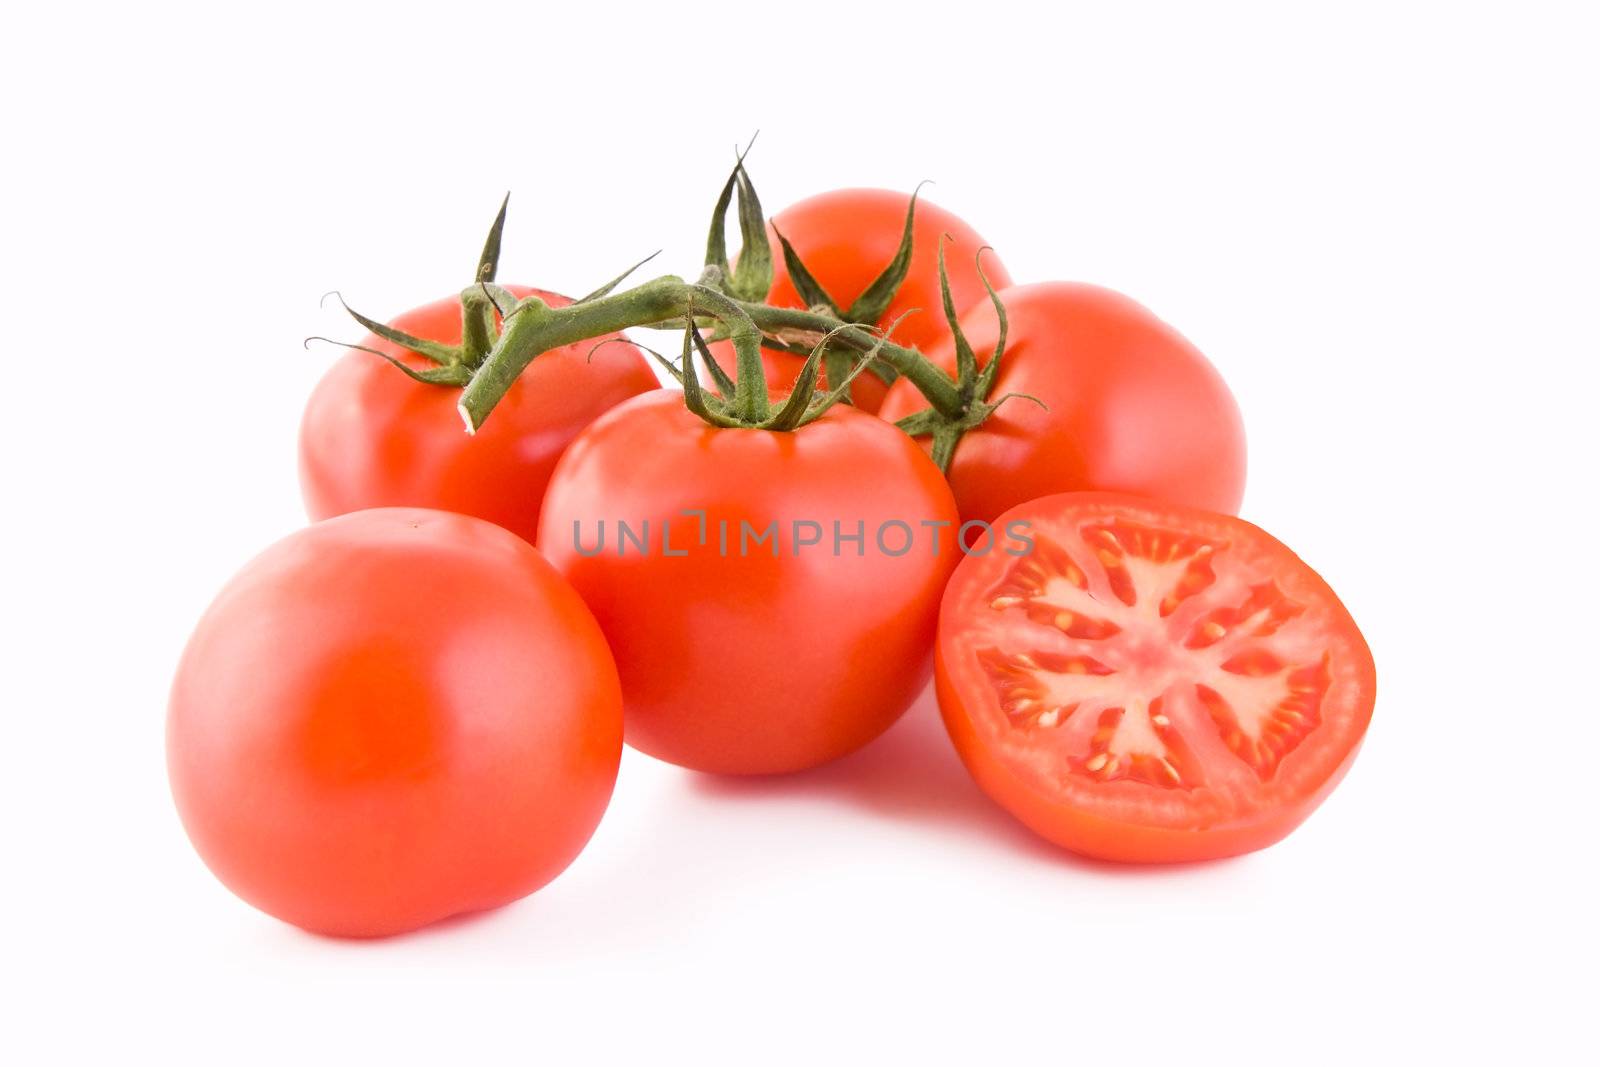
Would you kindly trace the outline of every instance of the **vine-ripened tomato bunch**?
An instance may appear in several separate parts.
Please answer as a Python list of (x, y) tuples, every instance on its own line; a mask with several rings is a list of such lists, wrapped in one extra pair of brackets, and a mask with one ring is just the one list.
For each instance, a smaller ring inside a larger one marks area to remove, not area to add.
[[(168, 715), (168, 768), (179, 813), (199, 854), (227, 886), (258, 908), (306, 929), (341, 936), (384, 936), (524, 897), (559, 874), (580, 852), (609, 804), (623, 744), (697, 772), (730, 775), (799, 773), (857, 751), (896, 722), (932, 678), (953, 747), (986, 794), (1039, 835), (1086, 856), (1129, 862), (1190, 861), (1262, 849), (1296, 828), (1342, 779), (1362, 740), (1376, 699), (1373, 659), (1330, 586), (1280, 542), (1239, 518), (1246, 455), (1240, 413), (1218, 371), (1181, 335), (1127, 296), (1081, 282), (1013, 282), (976, 229), (915, 194), (841, 188), (765, 217), (741, 157), (716, 200), (701, 274), (625, 285), (631, 271), (577, 300), (496, 280), (506, 208), (498, 213), (468, 287), (384, 323), (349, 311), (370, 332), (331, 367), (307, 404), (300, 435), (300, 477), (312, 523), (247, 563), (204, 615), (179, 664)], [(630, 327), (672, 331), (674, 358), (623, 337)], [(726, 247), (730, 211), (743, 241), (736, 259)]]

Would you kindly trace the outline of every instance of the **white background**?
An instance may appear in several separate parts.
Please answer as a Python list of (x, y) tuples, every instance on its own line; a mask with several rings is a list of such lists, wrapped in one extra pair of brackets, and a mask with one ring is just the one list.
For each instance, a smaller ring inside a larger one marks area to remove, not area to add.
[[(1014, 5), (993, 1), (876, 15), (864, 5), (443, 6), (431, 12), (275, 5), (14, 9), (2, 45), (6, 346), (3, 699), (7, 1014), (0, 1059), (106, 1063), (158, 1052), (165, 1062), (839, 1062), (1336, 1061), (1407, 1054), (1579, 1058), (1592, 1031), (1596, 729), (1596, 302), (1600, 295), (1595, 36), (1579, 5)], [(1128, 291), (1196, 340), (1233, 384), (1250, 429), (1251, 475), (1244, 513), (1292, 545), (1338, 588), (1375, 648), (1381, 696), (1367, 746), (1345, 784), (1299, 832), (1270, 851), (1177, 871), (1092, 866), (1043, 845), (986, 803), (953, 760), (927, 698), (882, 742), (831, 769), (778, 782), (710, 782), (628, 753), (611, 810), (586, 854), (544, 892), (503, 911), (376, 944), (317, 940), (252, 911), (215, 883), (187, 845), (166, 791), (161, 743), (166, 685), (192, 621), (237, 565), (302, 522), (293, 458), (299, 406), (334, 350), (300, 348), (308, 333), (357, 334), (317, 298), (334, 287), (380, 318), (459, 287), (502, 192), (514, 190), (502, 277), (579, 293), (656, 247), (661, 270), (692, 272), (733, 145), (762, 130), (750, 166), (770, 210), (826, 187), (936, 182), (927, 195), (977, 225), (1019, 280), (1088, 279)]]

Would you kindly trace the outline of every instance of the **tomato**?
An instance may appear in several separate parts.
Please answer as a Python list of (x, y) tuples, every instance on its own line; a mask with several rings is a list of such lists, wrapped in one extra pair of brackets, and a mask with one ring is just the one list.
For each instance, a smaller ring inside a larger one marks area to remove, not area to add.
[(329, 935), (368, 937), (407, 931), (455, 914), (504, 905), (538, 889), (571, 863), (594, 831), (612, 793), (622, 745), (620, 693), (614, 666), (599, 629), (576, 594), (527, 542), (483, 520), (425, 509), (377, 509), (330, 519), (288, 536), (252, 561), (226, 586), (200, 622), (183, 655), (171, 693), (167, 737), (169, 777), (180, 817), (200, 856), (221, 881), (247, 902), (291, 924)]
[[(830, 191), (798, 202), (775, 216), (768, 229), (774, 252), (775, 277), (766, 302), (777, 306), (801, 308), (806, 306), (790, 278), (774, 228), (786, 237), (808, 270), (842, 311), (848, 308), (894, 259), (902, 237), (910, 195), (886, 190), (853, 188)], [(877, 325), (887, 327), (909, 311), (890, 339), (899, 345), (926, 350), (949, 339), (950, 331), (943, 312), (937, 255), (943, 237), (952, 297), (959, 313), (989, 298), (976, 268), (976, 256), (987, 243), (971, 226), (952, 213), (918, 197), (914, 216), (912, 258), (909, 270)], [(791, 388), (805, 360), (801, 356), (763, 349), (768, 382), (778, 391)], [(888, 387), (872, 373), (860, 375), (852, 385), (852, 399), (863, 411), (877, 412)], [(983, 270), (996, 288), (1011, 284), (1007, 270), (991, 252), (984, 255)], [(719, 364), (732, 375), (736, 366), (730, 342), (718, 342), (710, 347)]]
[(1348, 769), (1370, 721), (1375, 697), (1375, 665), (1359, 630), (1331, 588), (1290, 550), (1258, 528), (1235, 518), (1129, 496), (1086, 493), (1049, 496), (1009, 510), (1001, 522), (1028, 521), (1036, 548), (1026, 555), (969, 555), (955, 571), (941, 609), (936, 674), (941, 714), (963, 760), (986, 793), (1046, 839), (1089, 856), (1121, 861), (1183, 861), (1225, 856), (1262, 848), (1289, 834), (1325, 798)]
[(937, 469), (906, 435), (866, 413), (840, 406), (792, 432), (710, 427), (686, 409), (681, 393), (664, 391), (627, 401), (582, 432), (556, 467), (545, 502), (538, 545), (588, 602), (615, 652), (624, 693), (627, 742), (650, 755), (696, 770), (741, 774), (788, 772), (822, 764), (862, 746), (891, 725), (927, 684), (939, 596), (954, 562), (955, 505)]
[[(1038, 400), (1012, 397), (958, 443), (947, 472), (963, 518), (990, 521), (1014, 505), (1051, 493), (1087, 490), (1126, 492), (1220, 512), (1236, 512), (1245, 484), (1245, 437), (1236, 402), (1218, 373), (1194, 346), (1136, 302), (1110, 290), (1086, 284), (1050, 282), (1011, 287), (1000, 292), (1009, 326), (1000, 370), (989, 399), (1020, 392)], [(962, 317), (962, 328), (984, 366), (996, 345), (999, 324), (992, 304), (985, 302)], [(892, 422), (929, 406), (909, 381), (894, 384), (879, 413)], [(929, 358), (953, 375), (957, 362), (953, 343), (929, 351)]]
[[(646, 359), (631, 345), (610, 343), (596, 349), (599, 338), (540, 354), (501, 400), (492, 419), (475, 435), (467, 436), (456, 408), (460, 390), (416, 382), (374, 354), (353, 350), (337, 360), (316, 388), (305, 410), (300, 431), (300, 474), (305, 505), (313, 520), (379, 506), (419, 506), (459, 512), (493, 521), (532, 541), (536, 531), (540, 501), (555, 461), (572, 438), (599, 414), (627, 398), (659, 387)], [(402, 314), (390, 325), (414, 336), (453, 345), (461, 340), (460, 299), (455, 295)], [(362, 343), (421, 370), (433, 365), (390, 342), (368, 334)], [(534, 293), (555, 307), (572, 303), (566, 297), (524, 287), (507, 287), (519, 298)]]

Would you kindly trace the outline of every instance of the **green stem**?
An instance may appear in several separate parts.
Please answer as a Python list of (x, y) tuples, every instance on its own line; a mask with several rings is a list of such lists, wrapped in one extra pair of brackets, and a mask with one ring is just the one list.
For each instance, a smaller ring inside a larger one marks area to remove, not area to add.
[(458, 406), (470, 432), (475, 432), (527, 365), (539, 354), (554, 348), (605, 335), (624, 328), (666, 321), (683, 315), (691, 288), (678, 277), (664, 276), (627, 291), (556, 309), (533, 297), (527, 298), (505, 319), (500, 339), (463, 391)]
[[(763, 333), (788, 330), (825, 334), (837, 329), (834, 340), (860, 353), (868, 353), (882, 340), (868, 329), (812, 312), (733, 300), (716, 290), (688, 283), (676, 276), (663, 276), (626, 291), (555, 309), (534, 297), (526, 298), (504, 322), (502, 335), (462, 392), (458, 407), (469, 430), (476, 431), (527, 365), (542, 352), (633, 327), (661, 324), (693, 314), (713, 316), (723, 323), (741, 360), (737, 404), (766, 406), (766, 391), (758, 373), (746, 374), (746, 362), (759, 367), (759, 348)], [(966, 410), (955, 381), (915, 350), (883, 342), (876, 355), (914, 383), (936, 410), (953, 418)], [(752, 397), (745, 397), (747, 377)]]
[(690, 287), (689, 303), (716, 316), (727, 329), (736, 354), (735, 413), (746, 422), (761, 422), (770, 416), (770, 401), (761, 358), (762, 331), (742, 306), (715, 289), (698, 285)]
[[(964, 405), (955, 382), (944, 372), (915, 350), (891, 343), (884, 343), (876, 357), (894, 367), (899, 374), (911, 380), (935, 409), (948, 416), (956, 417), (964, 413)], [(740, 306), (763, 331), (773, 333), (784, 330), (794, 330), (824, 334), (841, 326), (842, 320), (806, 310), (775, 307), (763, 304), (739, 302)], [(855, 326), (838, 333), (834, 339), (858, 352), (869, 352), (880, 339), (867, 328)]]
[(464, 291), (461, 296), (462, 314), (462, 348), (464, 361), (469, 368), (477, 367), (493, 347), (495, 326), (492, 303), (482, 290), (475, 286)]

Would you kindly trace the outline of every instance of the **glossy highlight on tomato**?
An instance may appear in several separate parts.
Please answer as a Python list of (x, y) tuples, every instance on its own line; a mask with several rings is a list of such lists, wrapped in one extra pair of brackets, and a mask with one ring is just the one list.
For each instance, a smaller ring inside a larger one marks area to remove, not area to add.
[[(711, 427), (686, 409), (680, 392), (665, 390), (629, 401), (603, 416), (573, 442), (551, 479), (537, 544), (591, 606), (615, 653), (624, 693), (627, 743), (653, 756), (696, 770), (732, 774), (777, 774), (820, 765), (865, 745), (895, 722), (927, 683), (940, 593), (955, 562), (955, 507), (939, 471), (905, 434), (870, 415), (842, 406), (791, 432)], [(801, 547), (795, 524), (812, 524), (820, 542)], [(861, 541), (834, 542), (835, 523), (842, 534), (862, 533)], [(626, 523), (636, 541), (622, 541), (617, 524)], [(898, 522), (915, 537), (905, 552)], [(893, 539), (885, 551), (877, 536), (886, 529)]]
[(1019, 505), (1001, 520), (1030, 522), (1037, 548), (1025, 558), (968, 556), (954, 574), (941, 609), (935, 677), (942, 716), (959, 753), (981, 787), (1003, 807), (1045, 838), (1090, 857), (1156, 863), (1214, 858), (1260, 849), (1286, 836), (1318, 806), (1348, 770), (1371, 719), (1376, 689), (1374, 662), (1360, 631), (1332, 590), (1304, 562), (1262, 530), (1236, 518), (1127, 496), (1076, 492)]
[[(782, 232), (809, 271), (841, 309), (847, 309), (895, 258), (902, 237), (910, 194), (881, 189), (849, 188), (826, 192), (798, 202), (773, 216), (768, 230), (774, 253), (775, 277), (766, 301), (776, 307), (806, 307), (790, 277), (775, 233)], [(938, 265), (939, 246), (943, 242), (953, 301), (959, 314), (988, 298), (976, 266), (978, 252), (987, 244), (974, 228), (959, 217), (919, 196), (915, 211), (910, 269), (877, 325), (886, 328), (905, 315), (891, 338), (896, 344), (928, 351), (951, 337), (942, 307)], [(801, 356), (764, 349), (762, 354), (769, 383), (778, 391), (790, 390), (805, 360)], [(852, 386), (853, 403), (864, 411), (877, 412), (889, 386), (869, 373), (858, 376)], [(993, 251), (984, 253), (983, 270), (996, 288), (1010, 285), (1010, 275)], [(732, 345), (722, 341), (711, 346), (715, 358), (730, 375), (735, 371)]]
[[(616, 333), (543, 352), (519, 377), (496, 407), (495, 414), (474, 436), (465, 434), (457, 407), (460, 390), (416, 382), (378, 356), (358, 349), (344, 354), (319, 382), (304, 411), (299, 440), (300, 480), (307, 511), (313, 520), (367, 508), (390, 506), (428, 507), (471, 515), (499, 524), (531, 542), (536, 534), (540, 502), (556, 460), (573, 437), (599, 415), (629, 397), (658, 388), (659, 384), (641, 352)], [(452, 345), (461, 341), (461, 302), (453, 295), (398, 316), (390, 325), (413, 336)], [(369, 333), (361, 343), (422, 371), (433, 364)], [(520, 286), (507, 287), (517, 298), (536, 295), (555, 308), (572, 303), (565, 296)]]
[(222, 882), (253, 906), (309, 931), (349, 937), (389, 936), (457, 914), (505, 905), (538, 889), (569, 865), (593, 833), (610, 799), (621, 752), (621, 702), (615, 668), (598, 626), (577, 595), (528, 543), (499, 527), (475, 518), (422, 509), (377, 509), (329, 519), (282, 539), (244, 567), (209, 607), (185, 649), (171, 692), (167, 730), (168, 772), (179, 815), (199, 855)]
[[(989, 399), (1017, 393), (957, 444), (947, 473), (964, 519), (991, 521), (1016, 504), (1049, 494), (1072, 491), (1119, 491), (1214, 511), (1236, 513), (1245, 490), (1246, 454), (1243, 424), (1234, 398), (1218, 372), (1194, 346), (1138, 303), (1111, 290), (1087, 284), (1050, 282), (1013, 286), (998, 293), (1007, 314), (1008, 329), (1000, 370)], [(986, 365), (998, 341), (998, 317), (987, 300), (961, 317), (961, 325), (981, 363)], [(909, 381), (895, 382), (879, 413), (893, 422), (929, 406)], [(929, 351), (929, 359), (954, 374), (957, 356), (952, 342)]]

